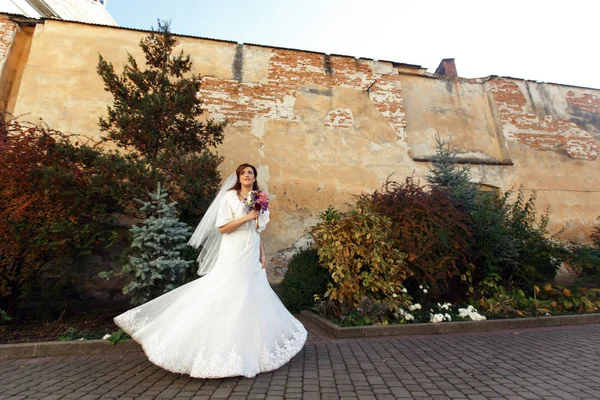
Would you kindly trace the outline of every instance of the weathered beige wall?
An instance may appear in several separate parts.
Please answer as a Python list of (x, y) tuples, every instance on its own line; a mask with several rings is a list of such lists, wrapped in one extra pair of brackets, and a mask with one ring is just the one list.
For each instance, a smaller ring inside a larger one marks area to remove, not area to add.
[[(204, 75), (201, 95), (211, 117), (228, 120), (224, 142), (217, 151), (226, 158), (221, 171), (228, 175), (242, 162), (251, 162), (259, 168), (259, 181), (272, 197), (273, 222), (265, 234), (267, 252), (273, 254), (292, 245), (316, 219), (317, 214), (331, 204), (342, 207), (353, 200), (351, 194), (376, 190), (389, 174), (399, 181), (410, 175), (423, 177), (427, 170), (427, 159), (434, 155), (435, 136), (450, 137), (464, 159), (473, 161), (472, 170), (475, 179), (505, 191), (517, 184), (538, 192), (538, 208), (550, 205), (554, 230), (564, 223), (570, 223), (569, 236), (584, 240), (600, 211), (600, 160), (598, 156), (600, 104), (600, 90), (588, 89), (499, 78), (465, 79), (434, 76), (419, 68), (370, 60), (182, 37), (180, 47), (194, 59), (194, 72)], [(54, 21), (37, 24), (13, 109), (16, 114), (30, 113), (31, 119), (42, 118), (50, 125), (64, 131), (98, 135), (97, 121), (111, 100), (95, 70), (99, 52), (121, 70), (128, 51), (139, 60), (143, 59), (137, 43), (147, 32)]]
[(401, 80), (407, 118), (408, 137), (411, 149), (411, 156), (418, 158), (429, 158), (434, 155), (436, 143), (435, 135), (445, 139), (450, 138), (462, 158), (470, 160), (504, 162), (510, 162), (510, 156), (504, 142), (504, 138), (488, 101), (488, 95), (485, 88), (480, 82), (455, 79), (427, 79), (420, 76), (404, 76)]

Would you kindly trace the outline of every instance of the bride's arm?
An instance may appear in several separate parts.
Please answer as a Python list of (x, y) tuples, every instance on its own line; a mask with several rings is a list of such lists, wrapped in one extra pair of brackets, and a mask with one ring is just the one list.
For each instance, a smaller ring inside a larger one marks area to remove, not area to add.
[(219, 228), (219, 233), (223, 234), (232, 232), (245, 223), (254, 219), (258, 217), (259, 212), (255, 210), (251, 210), (248, 214), (237, 219), (231, 221), (224, 225)]

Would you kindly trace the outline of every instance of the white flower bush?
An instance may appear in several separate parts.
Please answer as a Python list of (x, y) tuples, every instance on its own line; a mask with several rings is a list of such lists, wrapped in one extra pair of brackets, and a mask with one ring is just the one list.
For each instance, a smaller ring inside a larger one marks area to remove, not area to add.
[[(486, 320), (486, 317), (478, 313), (476, 309), (470, 305), (465, 308), (458, 308), (449, 302), (431, 304), (432, 308), (427, 312), (420, 303), (416, 302), (409, 305), (405, 308), (400, 308), (393, 314), (398, 323), (407, 323), (413, 321), (423, 322), (428, 321), (433, 323), (450, 322), (453, 320), (452, 316), (457, 316), (461, 319), (469, 319), (475, 321), (479, 321)], [(417, 296), (425, 298), (421, 303), (429, 305), (427, 300), (428, 296), (419, 296), (419, 293), (428, 294), (428, 285), (421, 283), (418, 287)], [(402, 293), (407, 293), (407, 288), (401, 288)], [(400, 297), (400, 293), (397, 295), (393, 293), (393, 297)], [(407, 299), (415, 301), (410, 295)]]
[(434, 312), (431, 313), (430, 322), (437, 323), (446, 321), (450, 322), (452, 320), (450, 315), (447, 313), (443, 314), (439, 313), (433, 313)]
[(400, 308), (397, 313), (394, 314), (394, 316), (398, 319), (404, 319), (405, 322), (412, 321), (415, 319), (414, 316), (402, 308)]
[(486, 320), (485, 316), (479, 314), (475, 308), (471, 305), (470, 305), (466, 308), (460, 308), (458, 309), (459, 315), (461, 318), (467, 318), (467, 317), (474, 321), (477, 321)]

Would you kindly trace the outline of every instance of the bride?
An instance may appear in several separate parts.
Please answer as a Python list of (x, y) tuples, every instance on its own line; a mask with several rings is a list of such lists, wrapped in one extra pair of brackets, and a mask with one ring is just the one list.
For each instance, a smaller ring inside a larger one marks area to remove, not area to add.
[(198, 259), (200, 266), (198, 273), (204, 276), (116, 317), (115, 323), (141, 345), (149, 361), (171, 372), (188, 374), (198, 378), (217, 378), (235, 376), (253, 377), (259, 373), (275, 370), (290, 361), (304, 346), (308, 334), (302, 324), (287, 311), (268, 283), (264, 250), (260, 238), (260, 233), (269, 221), (269, 211), (247, 211), (243, 203), (249, 191), (258, 190), (256, 168), (244, 163), (226, 181), (188, 243), (195, 247), (202, 245), (203, 249)]

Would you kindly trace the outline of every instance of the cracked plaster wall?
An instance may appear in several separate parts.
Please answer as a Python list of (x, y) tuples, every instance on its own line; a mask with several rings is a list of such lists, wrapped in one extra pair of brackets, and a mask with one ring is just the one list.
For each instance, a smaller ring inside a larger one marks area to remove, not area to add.
[[(451, 139), (463, 159), (471, 161), (473, 178), (503, 191), (521, 183), (528, 190), (538, 190), (538, 207), (551, 206), (553, 229), (569, 222), (569, 236), (583, 240), (600, 212), (600, 161), (598, 155), (600, 132), (600, 91), (502, 78), (477, 79), (441, 78), (414, 67), (370, 60), (185, 37), (180, 37), (180, 48), (192, 56), (195, 72), (204, 75), (200, 96), (210, 117), (228, 120), (224, 143), (217, 149), (225, 159), (221, 170), (226, 176), (244, 161), (258, 166), (260, 183), (272, 198), (272, 224), (265, 234), (266, 251), (272, 255), (290, 248), (316, 220), (317, 214), (331, 204), (344, 208), (353, 201), (351, 194), (376, 190), (390, 174), (398, 181), (412, 175), (422, 178), (427, 172), (427, 161), (434, 153), (435, 135)], [(55, 21), (48, 21), (36, 27), (27, 63), (24, 67), (12, 111), (16, 114), (28, 113), (32, 119), (43, 118), (50, 126), (64, 131), (98, 135), (97, 120), (111, 100), (95, 70), (98, 52), (113, 62), (117, 70), (121, 70), (128, 51), (139, 60), (143, 58), (138, 43), (146, 32)]]

